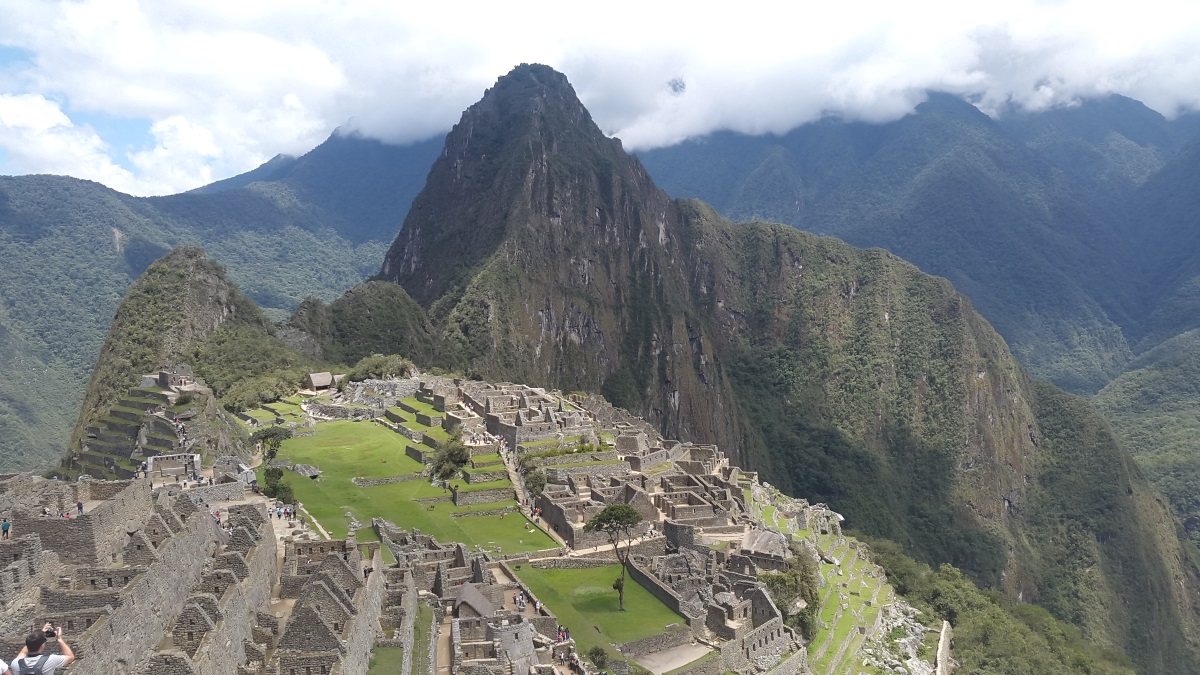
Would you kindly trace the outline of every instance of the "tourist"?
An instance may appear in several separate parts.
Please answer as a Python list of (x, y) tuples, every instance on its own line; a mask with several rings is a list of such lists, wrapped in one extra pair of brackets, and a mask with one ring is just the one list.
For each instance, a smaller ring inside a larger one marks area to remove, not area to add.
[[(63, 638), (61, 627), (56, 629), (51, 623), (46, 623), (41, 631), (33, 633), (26, 638), (25, 645), (10, 664), (4, 675), (15, 675), (25, 673), (32, 673), (40, 675), (54, 675), (57, 669), (67, 667), (76, 660), (72, 649)], [(61, 654), (43, 654), (42, 651), (49, 636), (56, 637)]]
[(3, 520), (0, 524), (0, 539), (6, 540), (10, 538), (10, 534), (11, 524), (8, 518), (3, 518)]

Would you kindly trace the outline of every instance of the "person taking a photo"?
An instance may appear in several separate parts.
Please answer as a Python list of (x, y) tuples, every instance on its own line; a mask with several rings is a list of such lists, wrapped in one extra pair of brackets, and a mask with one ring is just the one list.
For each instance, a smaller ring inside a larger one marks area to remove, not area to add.
[[(61, 628), (57, 629), (50, 623), (46, 623), (41, 631), (32, 634), (26, 638), (25, 645), (2, 675), (54, 675), (57, 669), (70, 665), (75, 659), (74, 653), (63, 637)], [(44, 654), (43, 650), (49, 637), (56, 637), (62, 654)]]

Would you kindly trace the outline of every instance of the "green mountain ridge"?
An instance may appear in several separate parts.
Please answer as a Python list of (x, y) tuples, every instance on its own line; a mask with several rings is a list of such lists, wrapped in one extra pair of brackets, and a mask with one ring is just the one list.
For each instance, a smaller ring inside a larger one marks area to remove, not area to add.
[(292, 329), (318, 326), (314, 339), (326, 346), (349, 340), (358, 354), (382, 336), (400, 333), (437, 365), (493, 379), (603, 392), (612, 402), (642, 414), (670, 437), (721, 444), (731, 456), (789, 492), (837, 503), (855, 527), (900, 541), (921, 560), (952, 562), (1013, 597), (1036, 600), (1098, 642), (1124, 650), (1148, 672), (1197, 672), (1196, 567), (1180, 541), (1166, 504), (1116, 442), (1106, 423), (1086, 402), (1030, 379), (999, 336), (950, 285), (881, 250), (862, 250), (780, 225), (731, 223), (700, 202), (668, 199), (637, 161), (600, 133), (562, 75), (542, 66), (521, 66), (497, 82), (454, 128), (382, 266), (380, 277), (400, 284), (416, 302), (383, 317), (367, 302), (344, 300), (306, 309), (321, 321), (294, 319)]
[(933, 274), (947, 277), (988, 317), (1032, 371), (1072, 391), (1092, 393), (1120, 373), (1132, 355), (1126, 335), (1137, 319), (1145, 293), (1141, 275), (1144, 260), (1126, 255), (1131, 245), (1126, 223), (1134, 190), (1178, 150), (1191, 126), (1171, 123), (1132, 100), (1102, 101), (1078, 108), (991, 119), (957, 97), (933, 93), (913, 114), (893, 123), (874, 126), (830, 120), (807, 125), (782, 136), (750, 137), (725, 133), (639, 154), (652, 174), (672, 195), (701, 197), (732, 218), (764, 218), (835, 236), (859, 246), (883, 246)]
[(1200, 546), (1200, 464), (1197, 460), (1196, 449), (1200, 444), (1200, 332), (1194, 330), (1173, 337), (1135, 360), (1128, 370), (1104, 388), (1093, 400), (1112, 422), (1114, 431), (1124, 447), (1134, 455), (1147, 474), (1166, 495), (1181, 518), (1194, 543)]
[(270, 179), (228, 183), (171, 197), (134, 198), (92, 182), (57, 176), (0, 177), (0, 255), (5, 260), (6, 276), (0, 287), (0, 337), (6, 348), (0, 366), (0, 458), (5, 469), (49, 469), (69, 444), (72, 426), (87, 380), (118, 302), (145, 268), (176, 245), (200, 244), (229, 266), (229, 275), (275, 318), (287, 317), (309, 295), (332, 299), (374, 271), (437, 150), (431, 143), (399, 148), (337, 134), (305, 157), (276, 161)]

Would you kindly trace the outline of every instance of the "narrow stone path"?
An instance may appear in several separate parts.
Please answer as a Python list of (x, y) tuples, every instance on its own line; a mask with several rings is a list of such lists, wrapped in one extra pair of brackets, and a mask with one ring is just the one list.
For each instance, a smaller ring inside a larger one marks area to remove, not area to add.
[(452, 618), (450, 614), (446, 614), (443, 618), (437, 638), (437, 646), (435, 656), (436, 672), (440, 674), (444, 673), (448, 675), (450, 673), (451, 657), (451, 644)]
[[(532, 503), (525, 489), (523, 480), (516, 465), (516, 452), (501, 450), (501, 456), (511, 483), (517, 495), (518, 507), (527, 515), (529, 507)], [(550, 528), (544, 526), (540, 518), (536, 519), (530, 518), (531, 522), (555, 541), (560, 546), (566, 546), (566, 541)]]

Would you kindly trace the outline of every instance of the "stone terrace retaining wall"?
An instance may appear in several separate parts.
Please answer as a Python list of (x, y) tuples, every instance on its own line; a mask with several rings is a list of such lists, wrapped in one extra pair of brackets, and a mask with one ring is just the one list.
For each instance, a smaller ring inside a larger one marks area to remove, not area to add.
[(588, 461), (616, 461), (620, 456), (615, 450), (605, 452), (583, 452), (544, 457), (534, 457), (532, 461), (537, 465), (542, 467), (583, 462)]
[(412, 481), (427, 478), (421, 474), (407, 474), (409, 475), (390, 476), (390, 477), (370, 479), (359, 477), (355, 477), (351, 479), (354, 484), (359, 487), (369, 487), (387, 484)]
[(661, 633), (638, 640), (617, 645), (618, 650), (624, 655), (635, 658), (686, 644), (692, 640), (692, 632), (684, 627), (677, 624), (668, 628)]
[(527, 564), (536, 569), (588, 569), (616, 564), (620, 561), (611, 553), (606, 557), (584, 558), (566, 557), (532, 560)]
[(353, 420), (374, 419), (383, 415), (381, 410), (370, 408), (351, 408), (323, 403), (318, 401), (308, 401), (301, 407), (311, 415), (334, 419), (348, 419)]
[(496, 471), (491, 471), (471, 469), (464, 469), (463, 472), (467, 483), (473, 483), (475, 484), (508, 479), (508, 474), (506, 470)]
[(547, 467), (544, 470), (548, 481), (554, 483), (565, 483), (569, 475), (586, 475), (596, 477), (607, 477), (627, 474), (631, 470), (628, 462), (622, 461), (617, 463), (567, 468)]
[(460, 491), (453, 488), (453, 500), (456, 505), (470, 505), (493, 502), (510, 500), (515, 498), (515, 489), (510, 487), (471, 491)]

